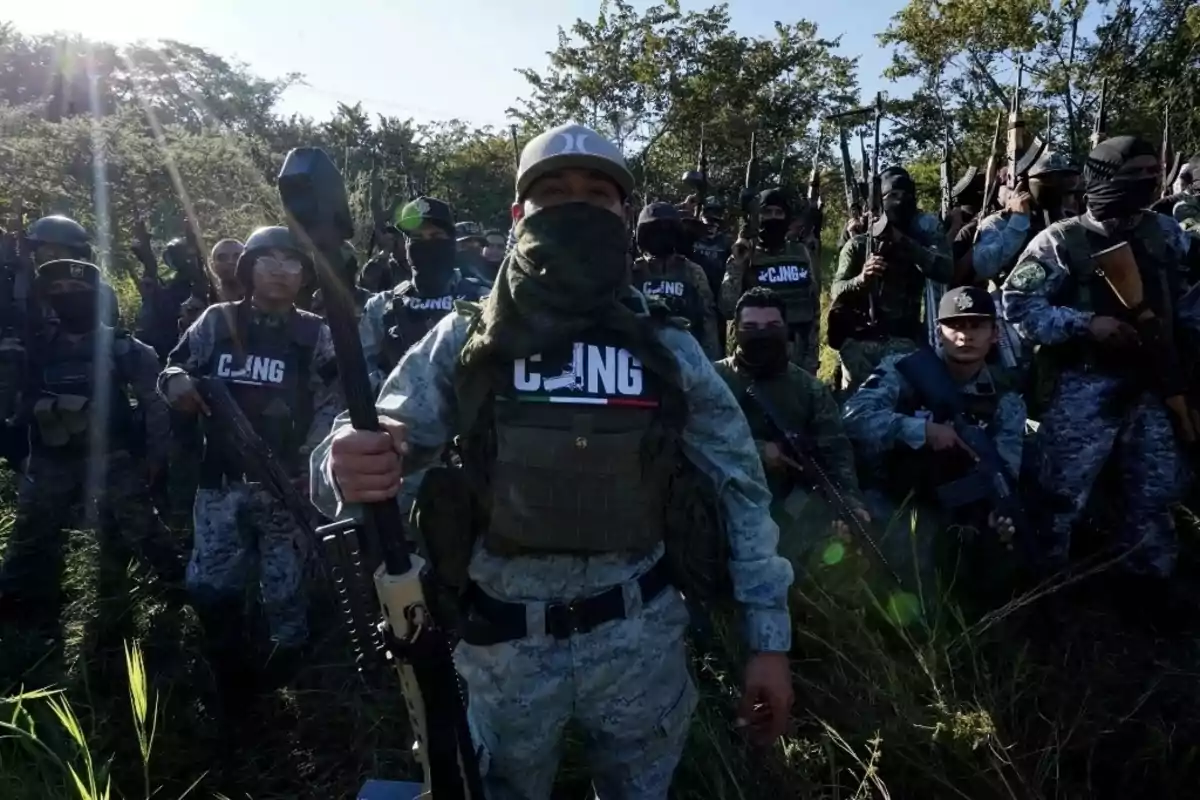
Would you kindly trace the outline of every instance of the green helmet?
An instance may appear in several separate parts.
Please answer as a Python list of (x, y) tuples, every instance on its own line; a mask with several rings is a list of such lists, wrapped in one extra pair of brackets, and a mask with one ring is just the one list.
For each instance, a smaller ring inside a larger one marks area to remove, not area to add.
[(253, 286), (253, 266), (258, 257), (268, 250), (277, 249), (292, 252), (299, 256), (306, 269), (311, 269), (311, 262), (306, 251), (288, 228), (283, 226), (269, 226), (256, 229), (245, 241), (244, 250), (238, 261), (236, 271), (238, 279), (247, 290)]
[(551, 171), (566, 168), (593, 169), (607, 176), (617, 184), (626, 199), (634, 190), (634, 179), (620, 150), (603, 136), (590, 128), (576, 124), (566, 124), (548, 130), (529, 141), (522, 151), (516, 178), (516, 192), (518, 200), (522, 199), (536, 180)]
[(56, 245), (67, 249), (78, 259), (90, 261), (92, 254), (90, 237), (85, 228), (73, 219), (58, 214), (38, 219), (30, 225), (26, 233), (26, 238), (35, 248), (41, 245)]

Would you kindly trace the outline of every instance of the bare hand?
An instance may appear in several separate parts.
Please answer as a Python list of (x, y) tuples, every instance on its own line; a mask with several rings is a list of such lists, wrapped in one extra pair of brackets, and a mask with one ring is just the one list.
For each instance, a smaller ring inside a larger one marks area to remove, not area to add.
[(879, 278), (883, 277), (886, 272), (887, 266), (885, 259), (879, 255), (870, 255), (864, 265), (863, 273), (866, 278), (871, 279)]
[(1011, 518), (998, 516), (995, 512), (990, 512), (988, 520), (989, 526), (997, 533), (1000, 541), (1011, 551), (1013, 547), (1012, 543), (1016, 533), (1014, 523)]
[[(833, 530), (835, 537), (845, 542), (849, 542), (853, 541), (853, 533), (850, 526), (843, 520), (839, 519), (834, 521), (833, 526)], [(852, 515), (858, 520), (861, 525), (865, 526), (871, 523), (871, 518), (868, 512), (864, 509), (853, 509)]]
[(766, 442), (762, 444), (761, 453), (761, 457), (765, 468), (771, 470), (781, 469), (784, 465), (783, 460), (783, 454), (779, 446), (774, 442)]
[(1127, 323), (1114, 317), (1104, 316), (1094, 316), (1088, 325), (1089, 333), (1097, 342), (1110, 343), (1117, 345), (1137, 343), (1139, 337), (1135, 328)]
[(969, 450), (951, 425), (927, 421), (925, 426), (926, 438), (926, 445), (935, 451), (944, 451), (960, 447), (965, 451)]
[(732, 259), (738, 263), (745, 263), (751, 258), (752, 246), (750, 242), (740, 238), (732, 245)]
[(334, 435), (330, 452), (330, 469), (345, 502), (365, 503), (391, 500), (398, 494), (401, 486), (401, 457), (409, 452), (406, 426), (398, 421), (380, 417), (381, 431), (364, 431), (345, 426)]
[(794, 699), (792, 679), (787, 653), (757, 653), (750, 658), (745, 670), (743, 696), (739, 704), (735, 727), (746, 730), (752, 742), (761, 746), (768, 746), (786, 731)]
[(165, 393), (170, 406), (177, 411), (190, 414), (201, 413), (205, 416), (211, 416), (211, 411), (188, 375), (184, 374), (175, 374), (168, 379)]
[(1013, 214), (1029, 215), (1032, 202), (1032, 195), (1024, 191), (1018, 191), (1008, 198), (1005, 206), (1007, 211)]

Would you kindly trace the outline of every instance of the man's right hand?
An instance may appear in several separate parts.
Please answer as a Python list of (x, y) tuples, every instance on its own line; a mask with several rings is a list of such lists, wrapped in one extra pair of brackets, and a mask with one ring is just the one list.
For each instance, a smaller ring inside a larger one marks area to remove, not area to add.
[(1135, 328), (1126, 322), (1110, 316), (1094, 316), (1088, 324), (1088, 332), (1094, 340), (1103, 343), (1110, 343), (1116, 345), (1137, 343), (1139, 337)]
[(211, 411), (199, 393), (190, 376), (181, 373), (172, 375), (166, 382), (164, 393), (171, 408), (184, 413), (201, 413), (206, 416), (211, 416)]
[(330, 451), (330, 470), (344, 501), (350, 503), (363, 503), (387, 501), (398, 495), (401, 485), (401, 457), (409, 452), (406, 425), (382, 416), (379, 420), (381, 431), (362, 431), (348, 426), (341, 429), (334, 435)]
[(961, 447), (965, 450), (968, 449), (951, 425), (927, 421), (925, 426), (926, 438), (926, 445), (935, 451), (943, 451)]
[(881, 256), (876, 254), (870, 256), (865, 262), (863, 270), (863, 274), (866, 278), (871, 279), (882, 278), (886, 271), (887, 267), (886, 260)]
[(1029, 215), (1032, 203), (1032, 196), (1029, 192), (1023, 191), (1017, 191), (1008, 200), (1006, 204), (1006, 210), (1011, 214)]
[(785, 466), (782, 457), (782, 452), (779, 446), (774, 442), (767, 441), (762, 444), (760, 452), (765, 469), (770, 470), (777, 470), (781, 469)]

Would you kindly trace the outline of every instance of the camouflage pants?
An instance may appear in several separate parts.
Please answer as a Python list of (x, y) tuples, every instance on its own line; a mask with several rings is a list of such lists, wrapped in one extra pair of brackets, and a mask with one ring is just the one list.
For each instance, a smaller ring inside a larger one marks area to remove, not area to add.
[(1086, 507), (1099, 474), (1110, 458), (1115, 459), (1123, 521), (1116, 533), (1119, 546), (1133, 549), (1125, 566), (1135, 573), (1164, 576), (1173, 572), (1179, 547), (1170, 506), (1181, 500), (1188, 473), (1166, 409), (1160, 399), (1146, 392), (1124, 408), (1111, 409), (1116, 391), (1122, 388), (1118, 379), (1093, 373), (1067, 372), (1060, 376), (1056, 393), (1041, 421), (1039, 479), (1046, 519), (1042, 549), (1050, 566), (1061, 567), (1068, 560), (1072, 529)]
[(236, 482), (220, 489), (197, 489), (194, 510), (194, 548), (187, 570), (186, 586), (198, 608), (218, 608), (242, 597), (257, 568), (257, 578), (262, 606), (274, 642), (283, 647), (298, 647), (307, 639), (307, 606), (303, 583), (306, 559), (306, 542), (291, 516), (277, 499), (259, 486)]
[(599, 800), (664, 800), (683, 749), (697, 695), (688, 671), (684, 639), (689, 614), (679, 594), (669, 589), (628, 619), (613, 621), (563, 641), (542, 635), (490, 646), (459, 644), (455, 654), (457, 669), (468, 685), (468, 717), (480, 755), (485, 792), (489, 800), (542, 800), (550, 796), (559, 761), (564, 728), (571, 719), (580, 724), (585, 734), (585, 751)]
[(917, 343), (910, 339), (897, 337), (878, 340), (861, 340), (849, 339), (844, 342), (838, 352), (841, 365), (841, 388), (848, 394), (853, 393), (886, 356), (890, 355), (911, 352), (917, 349)]
[(161, 579), (174, 583), (182, 579), (182, 558), (169, 533), (160, 521), (151, 502), (142, 463), (123, 450), (109, 454), (104, 462), (101, 488), (93, 498), (85, 498), (88, 480), (88, 459), (78, 458), (62, 459), (35, 452), (31, 457), (27, 472), (20, 480), (17, 511), (0, 574), (0, 591), (13, 593), (21, 599), (54, 601), (59, 591), (59, 575), (62, 565), (63, 529), (77, 523), (72, 518), (82, 502), (89, 517), (118, 532)]

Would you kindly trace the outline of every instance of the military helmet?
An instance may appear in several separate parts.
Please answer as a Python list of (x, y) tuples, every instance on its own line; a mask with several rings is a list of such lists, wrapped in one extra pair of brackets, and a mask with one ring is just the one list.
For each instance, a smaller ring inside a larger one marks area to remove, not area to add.
[(523, 199), (535, 181), (551, 171), (566, 168), (593, 169), (607, 176), (617, 184), (626, 199), (634, 190), (634, 179), (620, 150), (602, 135), (586, 126), (567, 123), (548, 130), (530, 140), (521, 151), (516, 179), (517, 200)]
[(1047, 174), (1058, 173), (1066, 173), (1079, 174), (1080, 170), (1076, 166), (1072, 165), (1066, 156), (1058, 152), (1046, 148), (1029, 169), (1028, 177), (1032, 178)]
[(183, 262), (192, 251), (192, 245), (185, 237), (176, 237), (168, 242), (164, 249), (162, 258), (166, 264), (178, 273)]
[(42, 244), (59, 246), (68, 249), (81, 259), (90, 261), (92, 253), (90, 236), (81, 224), (70, 218), (60, 215), (53, 215), (40, 218), (31, 224), (26, 233), (26, 237), (34, 247)]
[(245, 241), (244, 250), (237, 263), (236, 274), (239, 281), (248, 289), (253, 286), (253, 266), (258, 257), (268, 250), (277, 249), (292, 252), (298, 255), (306, 270), (311, 270), (312, 265), (307, 252), (288, 228), (283, 226), (267, 226), (256, 229)]
[(100, 270), (96, 265), (86, 261), (74, 259), (58, 259), (44, 263), (37, 268), (35, 282), (35, 288), (40, 292), (45, 292), (51, 284), (59, 281), (72, 280), (84, 283), (96, 290), (102, 281)]

